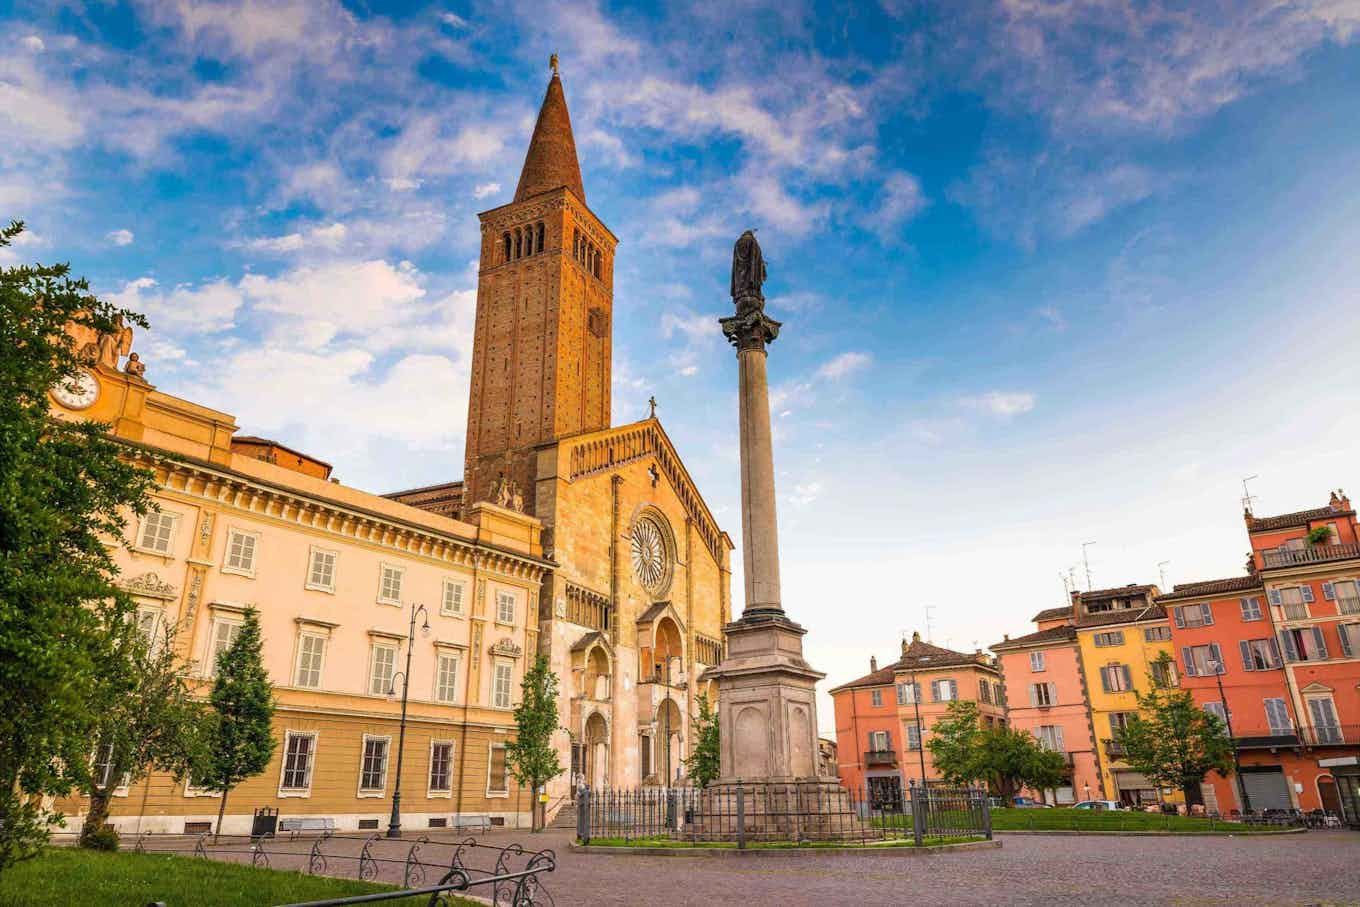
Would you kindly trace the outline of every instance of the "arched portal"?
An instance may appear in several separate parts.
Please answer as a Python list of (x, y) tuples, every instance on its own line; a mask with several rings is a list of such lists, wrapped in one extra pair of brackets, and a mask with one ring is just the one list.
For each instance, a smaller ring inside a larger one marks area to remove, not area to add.
[(653, 672), (657, 681), (665, 683), (677, 683), (683, 671), (683, 646), (681, 634), (675, 622), (669, 617), (662, 617), (656, 624), (652, 651), (653, 661)]
[(596, 645), (591, 648), (587, 657), (582, 681), (583, 687), (581, 692), (588, 697), (600, 701), (608, 700), (610, 696), (610, 680), (611, 671), (609, 658), (602, 646)]
[(608, 785), (608, 760), (609, 754), (607, 722), (599, 712), (594, 712), (587, 719), (584, 730), (586, 783), (593, 789)]

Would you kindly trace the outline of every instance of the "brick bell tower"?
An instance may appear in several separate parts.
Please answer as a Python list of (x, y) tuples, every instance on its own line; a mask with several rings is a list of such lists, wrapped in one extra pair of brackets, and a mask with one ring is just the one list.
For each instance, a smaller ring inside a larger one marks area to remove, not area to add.
[(534, 488), (535, 448), (564, 437), (609, 427), (610, 412), (613, 260), (617, 239), (587, 206), (569, 114), (554, 54), (550, 63), (552, 72), (512, 203), (479, 214), (482, 235), (466, 445), (463, 506), (519, 494), (526, 512), (535, 513)]

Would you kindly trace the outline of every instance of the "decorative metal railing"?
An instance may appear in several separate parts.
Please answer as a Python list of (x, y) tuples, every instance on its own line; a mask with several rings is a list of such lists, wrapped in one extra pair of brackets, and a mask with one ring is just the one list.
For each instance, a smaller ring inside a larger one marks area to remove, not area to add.
[[(467, 892), (487, 897), (493, 904), (520, 907), (554, 904), (539, 876), (556, 869), (556, 858), (552, 850), (531, 851), (518, 844), (499, 846), (480, 843), (474, 838), (434, 840), (425, 835), (414, 838), (391, 839), (376, 835), (323, 834), (319, 836), (204, 835), (142, 834), (135, 837), (133, 847), (136, 852), (172, 854), (336, 877), (349, 877), (401, 886), (391, 891), (310, 902), (305, 907), (374, 903), (427, 894), (429, 907), (454, 904), (456, 893)], [(152, 903), (151, 907), (173, 907), (175, 895)]]
[(644, 846), (659, 841), (724, 842), (740, 847), (776, 844), (806, 845), (819, 842), (872, 846), (894, 841), (909, 841), (917, 846), (992, 837), (990, 805), (985, 790), (932, 785), (927, 789), (912, 783), (906, 791), (876, 792), (871, 797), (821, 782), (718, 785), (705, 790), (692, 787), (580, 790), (576, 798), (577, 835), (582, 844), (601, 839)]
[(1330, 544), (1328, 545), (1317, 545), (1296, 549), (1280, 548), (1262, 551), (1264, 566), (1268, 568), (1289, 566), (1355, 558), (1360, 558), (1360, 544)]

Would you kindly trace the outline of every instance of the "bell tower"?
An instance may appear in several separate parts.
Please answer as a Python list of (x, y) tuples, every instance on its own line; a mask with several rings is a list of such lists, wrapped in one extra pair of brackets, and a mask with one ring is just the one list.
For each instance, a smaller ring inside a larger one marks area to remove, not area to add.
[(481, 213), (481, 245), (466, 444), (463, 507), (518, 492), (528, 513), (535, 513), (534, 474), (537, 447), (563, 437), (609, 427), (610, 410), (613, 260), (617, 239), (587, 206), (569, 114), (554, 54), (552, 72), (512, 203)]

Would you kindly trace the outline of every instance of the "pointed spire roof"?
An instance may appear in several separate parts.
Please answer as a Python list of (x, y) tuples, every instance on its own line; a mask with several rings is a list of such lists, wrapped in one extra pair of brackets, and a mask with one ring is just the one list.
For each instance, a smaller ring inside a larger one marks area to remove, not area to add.
[(556, 54), (551, 59), (552, 75), (535, 126), (514, 198), (515, 202), (561, 187), (567, 187), (584, 203), (585, 197), (570, 118), (556, 63)]

